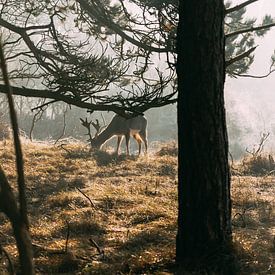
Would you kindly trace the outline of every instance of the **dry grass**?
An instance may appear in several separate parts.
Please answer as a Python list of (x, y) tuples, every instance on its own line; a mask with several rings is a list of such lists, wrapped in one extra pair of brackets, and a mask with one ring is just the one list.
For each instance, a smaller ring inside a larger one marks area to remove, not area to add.
[[(85, 146), (78, 144), (71, 144), (62, 148), (41, 144), (24, 143), (27, 192), (30, 204), (31, 232), (35, 248), (35, 262), (37, 269), (37, 273), (46, 274), (66, 273), (77, 274), (82, 270), (84, 274), (115, 274), (119, 272), (126, 275), (131, 271), (136, 274), (153, 270), (165, 270), (166, 266), (172, 264), (175, 251), (176, 217), (177, 212), (176, 191), (176, 158), (169, 156), (156, 157), (152, 155), (145, 157), (127, 157), (123, 155), (119, 157), (102, 152), (91, 155)], [(13, 150), (11, 144), (0, 147), (0, 157), (2, 165), (12, 183), (15, 184), (14, 163)], [(6, 219), (1, 215), (0, 222), (0, 241), (13, 257), (16, 257), (16, 250), (9, 225)], [(67, 232), (69, 231), (68, 249), (71, 253), (62, 253), (65, 248)], [(91, 203), (78, 189), (91, 199)]]
[[(173, 274), (173, 266), (175, 254), (175, 246), (177, 211), (177, 161), (175, 148), (167, 146), (157, 151), (162, 153), (139, 157), (116, 156), (102, 152), (90, 153), (85, 146), (77, 143), (61, 147), (44, 144), (24, 143), (26, 177), (31, 219), (31, 230), (34, 246), (37, 274)], [(239, 253), (241, 274), (272, 274), (272, 264), (274, 228), (274, 186), (275, 178), (234, 177), (232, 183), (234, 239)], [(0, 242), (15, 260), (17, 254), (10, 226), (5, 217), (0, 215)], [(0, 156), (1, 164), (8, 175), (11, 182), (15, 185), (14, 159), (12, 146), (9, 142), (5, 145), (0, 146)], [(69, 236), (66, 253), (64, 253), (68, 232)], [(0, 256), (0, 266), (4, 265)], [(81, 192), (90, 198), (85, 197)]]
[(240, 274), (275, 274), (275, 269), (274, 265), (275, 247), (275, 177), (254, 177), (244, 176), (242, 177), (233, 177), (232, 182), (232, 189), (233, 211), (232, 213), (233, 235), (239, 255), (240, 261)]
[[(160, 148), (156, 153), (157, 156), (166, 156), (164, 155), (177, 156), (178, 154), (178, 147), (176, 142), (174, 141), (167, 143), (163, 145), (162, 143)], [(160, 146), (159, 143), (158, 146)]]

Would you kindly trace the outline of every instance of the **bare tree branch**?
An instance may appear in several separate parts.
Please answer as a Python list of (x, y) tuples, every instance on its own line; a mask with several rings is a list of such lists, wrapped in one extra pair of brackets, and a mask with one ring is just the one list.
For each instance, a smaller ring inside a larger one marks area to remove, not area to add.
[[(38, 110), (33, 117), (29, 133), (29, 137), (32, 142), (33, 140), (33, 132), (36, 122), (40, 120), (41, 119), (43, 114), (45, 110), (44, 108), (43, 110), (43, 107), (39, 108)], [(43, 101), (44, 103), (46, 99), (43, 99)]]
[(260, 79), (268, 77), (268, 76), (274, 72), (275, 72), (275, 69), (271, 70), (267, 73), (264, 75), (257, 75), (243, 74), (233, 73), (234, 76), (244, 77), (251, 78)]
[[(112, 111), (122, 116), (127, 117), (127, 113), (136, 114), (141, 114), (150, 108), (160, 107), (169, 104), (177, 103), (177, 99), (175, 98), (176, 92), (174, 93), (159, 97), (160, 98), (150, 98), (150, 93), (148, 97), (145, 95), (137, 96), (133, 96), (133, 98), (125, 98), (119, 97), (97, 103), (93, 103), (92, 99), (88, 101), (83, 100), (80, 98), (73, 97), (70, 95), (66, 95), (58, 91), (42, 90), (23, 87), (17, 87), (13, 86), (12, 88), (15, 95), (19, 95), (29, 97), (47, 98), (52, 99), (58, 101), (62, 101), (69, 104), (89, 110), (98, 111)], [(8, 90), (6, 85), (0, 84), (0, 93), (7, 93)]]
[(269, 68), (269, 72), (263, 75), (255, 75), (247, 74), (237, 73), (233, 72), (232, 75), (238, 77), (247, 77), (251, 78), (260, 79), (268, 77), (270, 75), (274, 72), (275, 72), (274, 63), (275, 65), (275, 60), (272, 59), (272, 61)]
[(69, 105), (66, 105), (66, 108), (63, 114), (63, 126), (61, 134), (59, 136), (54, 143), (55, 146), (61, 138), (65, 135), (67, 125), (66, 124), (66, 115), (68, 111), (69, 107)]
[(233, 12), (245, 7), (251, 4), (252, 3), (259, 1), (257, 0), (248, 0), (246, 1), (241, 4), (235, 6), (231, 8), (226, 9), (225, 13), (226, 15)]
[(91, 206), (95, 208), (95, 204), (93, 202), (89, 197), (90, 196), (88, 196), (80, 189), (76, 187), (76, 188), (84, 197), (88, 199), (91, 205)]
[(246, 152), (252, 155), (254, 158), (258, 156), (262, 151), (264, 147), (264, 145), (268, 138), (270, 134), (269, 132), (267, 133), (262, 133), (261, 138), (260, 136), (260, 141), (258, 145), (257, 149), (255, 148), (254, 147), (252, 151), (248, 150), (248, 148), (246, 148)]

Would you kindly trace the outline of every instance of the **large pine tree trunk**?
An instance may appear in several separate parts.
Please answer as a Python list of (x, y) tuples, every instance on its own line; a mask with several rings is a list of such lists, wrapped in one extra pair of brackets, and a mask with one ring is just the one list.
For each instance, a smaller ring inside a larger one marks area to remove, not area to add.
[(224, 98), (223, 94), (225, 73), (224, 50), (224, 33), (223, 29), (224, 7), (222, 0), (201, 1), (185, 0), (180, 2), (180, 21), (178, 31), (178, 62), (177, 67), (179, 91), (178, 101), (179, 151), (179, 203), (177, 245), (177, 263), (195, 260), (199, 261), (207, 256), (227, 246), (231, 238), (231, 215), (230, 192), (230, 180), (228, 162), (228, 142), (225, 117)]

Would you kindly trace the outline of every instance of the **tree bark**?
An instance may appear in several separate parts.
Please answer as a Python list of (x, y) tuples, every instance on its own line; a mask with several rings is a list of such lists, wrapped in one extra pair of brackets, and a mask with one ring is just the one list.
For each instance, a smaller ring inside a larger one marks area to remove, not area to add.
[(189, 262), (202, 264), (202, 259), (213, 253), (217, 254), (227, 247), (231, 240), (231, 214), (230, 191), (230, 179), (228, 161), (228, 140), (226, 126), (224, 102), (224, 82), (225, 76), (224, 37), (223, 24), (225, 11), (222, 0), (200, 1), (185, 0), (180, 2), (179, 9), (180, 19), (178, 29), (177, 43), (178, 59), (177, 68), (179, 93), (178, 98), (178, 114), (179, 166), (179, 178), (178, 195), (179, 203), (176, 259), (179, 264)]

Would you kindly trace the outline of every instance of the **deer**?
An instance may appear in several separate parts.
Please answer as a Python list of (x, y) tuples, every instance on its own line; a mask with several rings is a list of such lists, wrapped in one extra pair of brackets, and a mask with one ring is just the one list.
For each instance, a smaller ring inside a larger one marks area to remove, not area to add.
[[(144, 116), (140, 115), (132, 118), (125, 118), (119, 115), (115, 115), (112, 119), (108, 126), (104, 126), (105, 128), (103, 131), (98, 120), (96, 120), (96, 123), (92, 121), (88, 122), (87, 117), (86, 120), (81, 119), (82, 125), (88, 129), (89, 140), (92, 147), (98, 149), (99, 149), (110, 139), (114, 136), (117, 136), (117, 143), (116, 154), (119, 155), (120, 148), (123, 137), (125, 137), (126, 143), (126, 154), (128, 155), (130, 154), (129, 149), (129, 144), (131, 135), (135, 139), (138, 145), (138, 155), (142, 154), (141, 153), (142, 141), (145, 146), (145, 154), (147, 154), (148, 145), (147, 134), (147, 120)], [(96, 130), (96, 135), (92, 138), (90, 127), (91, 123)]]

